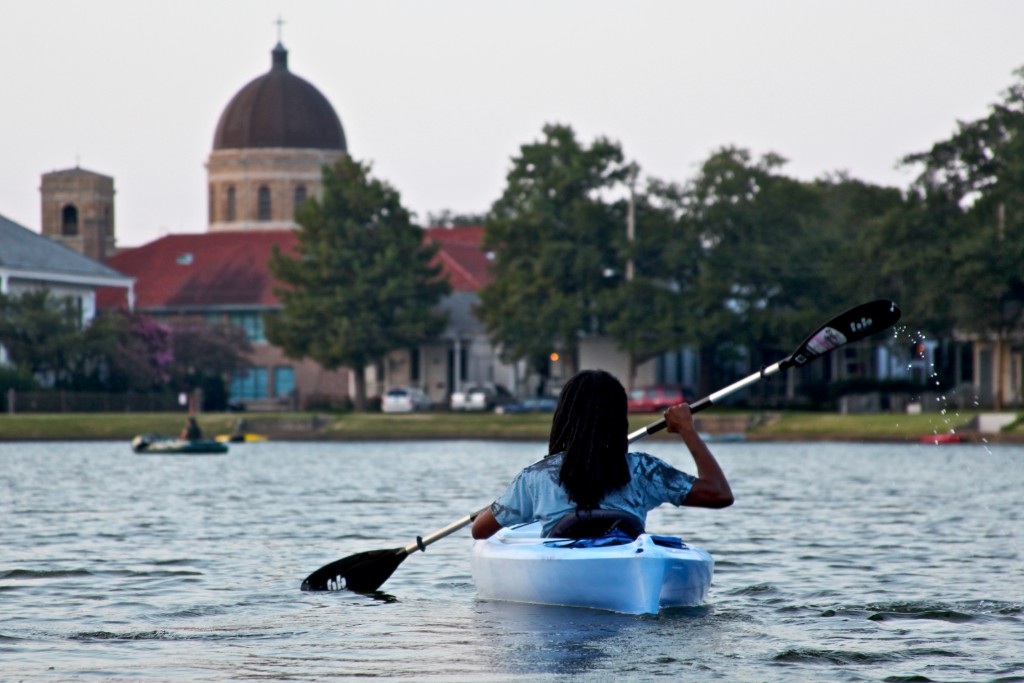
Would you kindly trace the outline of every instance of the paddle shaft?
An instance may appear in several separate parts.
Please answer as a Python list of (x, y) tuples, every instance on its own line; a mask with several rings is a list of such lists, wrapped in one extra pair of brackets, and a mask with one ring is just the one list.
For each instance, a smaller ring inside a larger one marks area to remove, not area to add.
[(416, 541), (406, 546), (402, 551), (406, 554), (410, 554), (418, 550), (425, 551), (426, 547), (452, 534), (469, 525), (481, 514), (490, 508), (485, 507), (452, 523), (445, 527), (423, 537), (417, 537)]
[[(785, 361), (781, 361), (765, 368), (761, 371), (752, 374), (747, 377), (690, 404), (691, 413), (696, 413), (710, 407), (727, 396), (771, 375), (775, 374), (783, 370)], [(653, 434), (666, 428), (667, 421), (663, 418), (647, 426), (629, 434), (630, 443), (637, 439)]]

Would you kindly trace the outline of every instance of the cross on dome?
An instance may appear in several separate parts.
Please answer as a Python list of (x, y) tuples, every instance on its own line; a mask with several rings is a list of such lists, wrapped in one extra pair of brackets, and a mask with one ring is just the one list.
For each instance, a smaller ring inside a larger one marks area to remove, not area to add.
[(275, 22), (274, 22), (277, 26), (277, 42), (280, 44), (282, 41), (282, 28), (285, 23), (280, 14)]

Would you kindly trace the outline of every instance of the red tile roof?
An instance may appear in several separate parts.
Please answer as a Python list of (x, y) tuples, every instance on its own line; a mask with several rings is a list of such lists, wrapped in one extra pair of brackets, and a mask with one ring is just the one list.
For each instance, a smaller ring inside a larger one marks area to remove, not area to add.
[(428, 228), (424, 231), (428, 239), (434, 240), (444, 243), (458, 243), (471, 244), (479, 246), (482, 242), (483, 238), (483, 226), (460, 226), (458, 227), (434, 227)]
[(483, 234), (483, 226), (467, 226), (450, 228), (438, 227), (430, 228), (425, 231), (427, 239), (439, 242), (441, 246), (438, 257), (449, 277), (453, 290), (457, 292), (474, 292), (491, 281), (490, 267), (491, 261), (481, 249)]
[[(289, 230), (277, 231), (222, 232), (168, 235), (142, 246), (121, 252), (106, 261), (109, 266), (127, 275), (136, 277), (135, 304), (137, 309), (198, 309), (216, 307), (263, 307), (276, 305), (278, 301), (272, 292), (273, 282), (266, 265), (275, 245), (287, 254), (296, 244), (296, 232)], [(432, 228), (425, 231), (425, 238), (441, 243), (438, 259), (449, 276), (454, 292), (473, 292), (490, 281), (489, 269), (490, 261), (481, 250), (482, 226), (453, 228)], [(98, 289), (98, 305), (100, 309), (126, 306), (125, 290)]]
[[(278, 304), (272, 292), (272, 279), (266, 267), (274, 245), (287, 253), (295, 243), (295, 233), (289, 230), (261, 232), (225, 232), (168, 235), (140, 247), (124, 251), (108, 259), (107, 264), (124, 273), (136, 277), (135, 304), (140, 309), (167, 308), (177, 309), (222, 306), (268, 306)], [(98, 302), (100, 308), (123, 305), (123, 293), (120, 301), (108, 291), (101, 291)]]

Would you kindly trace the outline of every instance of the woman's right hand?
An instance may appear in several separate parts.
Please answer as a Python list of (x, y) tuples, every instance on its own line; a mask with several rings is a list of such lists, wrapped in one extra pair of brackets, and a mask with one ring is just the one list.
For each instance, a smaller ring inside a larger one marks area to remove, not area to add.
[(667, 430), (680, 434), (691, 453), (697, 468), (697, 476), (691, 489), (681, 503), (688, 506), (715, 508), (724, 508), (733, 504), (734, 498), (726, 476), (694, 426), (692, 413), (688, 404), (684, 403), (668, 408), (664, 414)]
[(683, 434), (695, 431), (692, 414), (689, 406), (686, 402), (669, 407), (664, 413), (664, 417), (666, 422), (666, 427), (669, 432)]

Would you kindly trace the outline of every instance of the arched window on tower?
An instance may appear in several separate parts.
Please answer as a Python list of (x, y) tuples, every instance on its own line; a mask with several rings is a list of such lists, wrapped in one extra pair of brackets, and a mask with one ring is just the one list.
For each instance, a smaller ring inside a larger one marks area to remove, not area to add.
[(62, 211), (62, 236), (77, 236), (79, 233), (79, 219), (77, 207), (73, 205), (66, 205)]
[(306, 185), (297, 185), (294, 190), (294, 212), (297, 212), (303, 205), (307, 197)]
[(226, 222), (232, 222), (236, 220), (236, 191), (234, 186), (229, 186), (226, 190), (226, 196), (225, 219)]
[(271, 218), (271, 196), (269, 188), (265, 185), (258, 188), (258, 204), (257, 219), (261, 221), (269, 221)]

